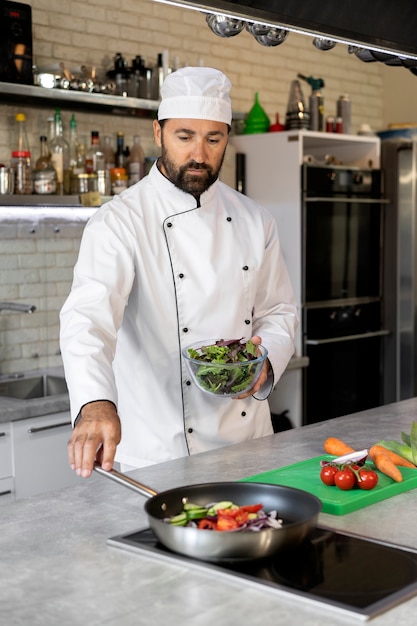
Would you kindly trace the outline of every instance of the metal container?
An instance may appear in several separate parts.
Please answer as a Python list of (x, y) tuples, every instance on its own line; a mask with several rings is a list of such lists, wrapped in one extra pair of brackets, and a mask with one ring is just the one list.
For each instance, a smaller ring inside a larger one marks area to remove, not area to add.
[(98, 191), (98, 178), (96, 173), (79, 173), (71, 176), (71, 194), (78, 195), (85, 193)]
[(14, 192), (14, 171), (11, 167), (0, 166), (0, 195), (12, 195)]
[(102, 170), (97, 171), (97, 177), (98, 191), (101, 196), (107, 196), (111, 195), (112, 191), (112, 186), (111, 182), (110, 173), (108, 169)]
[(41, 87), (50, 89), (54, 88), (69, 89), (70, 83), (67, 78), (62, 75), (51, 72), (35, 72), (33, 79), (34, 84)]
[(337, 117), (342, 118), (342, 132), (345, 134), (351, 134), (351, 102), (348, 95), (345, 94), (340, 96), (337, 102)]

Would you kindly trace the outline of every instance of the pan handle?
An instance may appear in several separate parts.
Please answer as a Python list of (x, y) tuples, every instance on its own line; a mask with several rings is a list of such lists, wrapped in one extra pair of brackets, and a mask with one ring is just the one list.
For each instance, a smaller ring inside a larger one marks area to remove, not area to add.
[(94, 466), (94, 470), (98, 473), (114, 481), (135, 491), (148, 498), (158, 495), (158, 492), (147, 486), (142, 484), (130, 477), (114, 469), (114, 468), (109, 471), (104, 470), (100, 465), (96, 464)]

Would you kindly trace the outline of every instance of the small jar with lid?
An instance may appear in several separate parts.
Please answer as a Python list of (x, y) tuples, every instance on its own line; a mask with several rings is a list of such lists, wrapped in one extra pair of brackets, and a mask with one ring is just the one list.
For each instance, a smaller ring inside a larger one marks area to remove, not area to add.
[(15, 184), (14, 193), (21, 195), (32, 195), (33, 189), (31, 161), (31, 152), (23, 150), (12, 151), (12, 160), (11, 164), (14, 171)]
[(85, 193), (98, 191), (98, 178), (96, 173), (79, 173), (71, 176), (71, 193), (75, 195), (79, 195)]
[(119, 194), (128, 187), (128, 176), (125, 168), (112, 168), (110, 171), (111, 185), (111, 189), (113, 194)]
[(57, 189), (56, 178), (56, 171), (52, 168), (48, 168), (44, 169), (35, 169), (32, 176), (33, 180), (33, 191), (35, 194), (44, 195), (55, 194)]

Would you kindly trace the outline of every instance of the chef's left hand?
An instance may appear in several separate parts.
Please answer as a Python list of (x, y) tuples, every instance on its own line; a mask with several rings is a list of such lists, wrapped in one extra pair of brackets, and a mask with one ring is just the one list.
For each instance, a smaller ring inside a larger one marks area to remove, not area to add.
[[(253, 387), (248, 391), (232, 399), (243, 399), (250, 396), (254, 395), (264, 384), (267, 380), (271, 365), (268, 359), (266, 359), (260, 375), (257, 381)], [(253, 336), (251, 339), (252, 342), (257, 345), (261, 345), (262, 341), (261, 336)]]

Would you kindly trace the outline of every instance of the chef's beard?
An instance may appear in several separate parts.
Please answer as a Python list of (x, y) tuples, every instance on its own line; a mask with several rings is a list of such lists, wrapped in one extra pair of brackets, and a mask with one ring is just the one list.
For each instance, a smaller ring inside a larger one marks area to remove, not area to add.
[[(167, 151), (162, 142), (160, 160), (165, 170), (166, 176), (175, 186), (183, 191), (192, 195), (198, 197), (210, 187), (217, 179), (223, 163), (225, 152), (223, 154), (218, 167), (216, 170), (204, 163), (199, 163), (192, 160), (179, 167), (169, 158)], [(204, 170), (204, 175), (200, 175), (196, 176), (189, 173), (189, 169), (193, 169)]]

